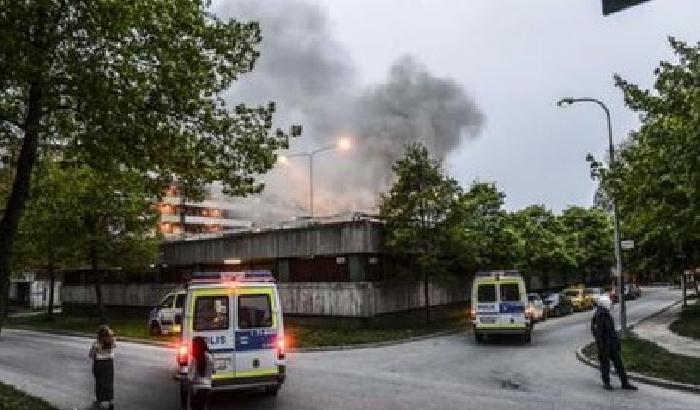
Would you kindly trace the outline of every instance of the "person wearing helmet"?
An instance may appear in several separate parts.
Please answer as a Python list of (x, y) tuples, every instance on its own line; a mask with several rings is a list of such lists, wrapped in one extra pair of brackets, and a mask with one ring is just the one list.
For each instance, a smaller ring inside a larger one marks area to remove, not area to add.
[(621, 359), (621, 345), (615, 327), (614, 320), (610, 312), (613, 303), (607, 295), (600, 295), (597, 301), (597, 307), (591, 322), (591, 330), (596, 342), (602, 379), (606, 390), (613, 390), (610, 381), (610, 362), (611, 360), (620, 379), (622, 389), (631, 390), (637, 390), (637, 387), (630, 384)]

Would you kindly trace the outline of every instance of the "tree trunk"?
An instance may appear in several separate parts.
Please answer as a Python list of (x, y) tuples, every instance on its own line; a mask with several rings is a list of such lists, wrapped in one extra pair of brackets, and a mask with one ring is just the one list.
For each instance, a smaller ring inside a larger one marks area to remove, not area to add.
[(423, 278), (423, 288), (424, 294), (425, 312), (426, 326), (430, 325), (431, 319), (430, 311), (429, 288), (429, 284), (427, 272), (424, 267)]
[(49, 281), (50, 290), (49, 288), (48, 308), (48, 312), (47, 310), (49, 320), (53, 319), (54, 292), (55, 284), (55, 272), (54, 263), (53, 250), (50, 248), (48, 257), (49, 257), (48, 265)]
[(101, 323), (102, 324), (106, 324), (107, 320), (106, 314), (102, 298), (102, 280), (100, 272), (98, 270), (98, 259), (96, 243), (93, 241), (91, 241), (90, 250), (91, 272), (95, 282), (95, 287), (96, 303)]
[(39, 134), (39, 127), (41, 119), (41, 109), (42, 92), (40, 87), (33, 83), (30, 87), (26, 114), (23, 125), (24, 135), (11, 192), (6, 204), (4, 214), (0, 223), (0, 332), (6, 315), (12, 252), (20, 218), (29, 195), (31, 178), (37, 154)]

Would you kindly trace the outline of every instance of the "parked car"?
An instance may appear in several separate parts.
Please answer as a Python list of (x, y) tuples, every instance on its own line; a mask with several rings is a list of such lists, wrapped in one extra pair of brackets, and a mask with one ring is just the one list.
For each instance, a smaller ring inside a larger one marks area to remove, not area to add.
[(538, 322), (546, 319), (545, 309), (544, 304), (539, 294), (535, 293), (528, 293), (528, 305), (527, 310), (531, 318), (534, 322)]
[(565, 293), (561, 292), (562, 293), (553, 293), (546, 296), (543, 300), (545, 307), (545, 312), (548, 317), (562, 316), (567, 315), (573, 313), (574, 309), (572, 302), (569, 298)]
[(579, 311), (590, 310), (593, 306), (592, 298), (584, 293), (584, 287), (570, 287), (572, 288), (567, 288), (564, 292), (567, 297), (571, 300), (574, 310)]
[(593, 306), (597, 304), (597, 298), (606, 293), (604, 291), (602, 288), (587, 288), (585, 289), (584, 290), (584, 295), (591, 300)]
[(628, 283), (630, 284), (625, 284), (625, 288), (624, 293), (625, 300), (633, 300), (638, 298), (641, 297), (641, 290), (637, 284), (633, 283)]

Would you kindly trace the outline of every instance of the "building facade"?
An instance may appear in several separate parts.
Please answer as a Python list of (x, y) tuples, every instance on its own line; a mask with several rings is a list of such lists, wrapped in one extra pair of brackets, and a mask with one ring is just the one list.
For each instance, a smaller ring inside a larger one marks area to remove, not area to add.
[(176, 187), (171, 187), (158, 205), (160, 216), (160, 232), (168, 239), (184, 238), (252, 228), (252, 223), (244, 218), (241, 205), (236, 203), (208, 198), (200, 202), (188, 201), (182, 197)]

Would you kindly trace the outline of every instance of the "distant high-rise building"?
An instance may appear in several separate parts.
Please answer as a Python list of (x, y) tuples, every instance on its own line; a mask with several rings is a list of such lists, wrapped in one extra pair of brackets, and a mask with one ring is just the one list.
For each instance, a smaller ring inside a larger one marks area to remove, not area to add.
[(166, 191), (166, 195), (158, 205), (159, 212), (161, 216), (159, 229), (166, 239), (171, 239), (217, 233), (233, 230), (250, 229), (252, 226), (252, 222), (243, 218), (241, 205), (231, 202), (209, 198), (199, 202), (183, 200), (176, 187), (171, 187)]

